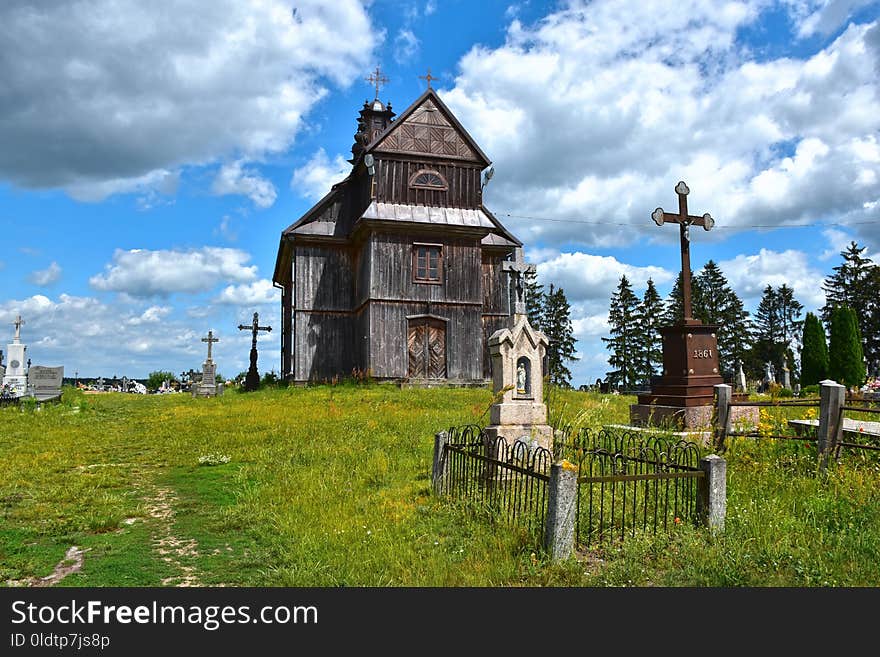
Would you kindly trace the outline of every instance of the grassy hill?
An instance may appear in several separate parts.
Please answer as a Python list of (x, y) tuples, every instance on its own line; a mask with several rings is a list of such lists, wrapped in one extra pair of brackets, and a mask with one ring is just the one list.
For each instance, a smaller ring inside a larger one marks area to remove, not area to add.
[[(185, 395), (89, 395), (67, 388), (62, 403), (35, 408), (0, 407), (0, 514), (0, 584), (25, 587), (54, 574), (54, 586), (538, 586), (575, 585), (594, 586), (878, 586), (880, 572), (880, 461), (870, 453), (848, 455), (824, 480), (815, 476), (815, 456), (806, 445), (740, 439), (728, 451), (728, 512), (726, 533), (714, 538), (699, 529), (682, 525), (669, 535), (638, 537), (622, 546), (559, 564), (549, 563), (527, 533), (495, 522), (479, 510), (432, 496), (430, 476), (434, 433), (455, 424), (485, 423), (492, 396), (488, 389), (401, 389), (383, 384), (269, 389), (247, 394), (230, 391), (216, 399), (194, 399)], [(625, 421), (632, 398), (555, 390), (548, 400), (551, 414), (592, 426)]]

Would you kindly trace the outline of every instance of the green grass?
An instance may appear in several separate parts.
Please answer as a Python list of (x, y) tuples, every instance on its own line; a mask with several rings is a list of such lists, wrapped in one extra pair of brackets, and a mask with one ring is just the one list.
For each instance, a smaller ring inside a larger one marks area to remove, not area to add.
[[(146, 586), (188, 583), (218, 586), (878, 586), (880, 573), (880, 462), (872, 454), (848, 454), (823, 477), (817, 476), (814, 450), (803, 443), (733, 438), (728, 449), (728, 510), (726, 531), (718, 536), (683, 524), (669, 534), (643, 537), (560, 563), (550, 563), (527, 532), (498, 523), (483, 510), (432, 495), (430, 477), (434, 432), (461, 423), (487, 424), (490, 389), (404, 389), (376, 384), (274, 389), (202, 400), (186, 396), (88, 395), (67, 389), (61, 403), (35, 409), (0, 407), (0, 457), (5, 475), (0, 480), (0, 583), (49, 575), (72, 544), (86, 549), (83, 570), (65, 577), (57, 586)], [(626, 422), (632, 397), (552, 390), (548, 397), (551, 417), (590, 427)], [(211, 455), (215, 465), (199, 465), (199, 458)]]

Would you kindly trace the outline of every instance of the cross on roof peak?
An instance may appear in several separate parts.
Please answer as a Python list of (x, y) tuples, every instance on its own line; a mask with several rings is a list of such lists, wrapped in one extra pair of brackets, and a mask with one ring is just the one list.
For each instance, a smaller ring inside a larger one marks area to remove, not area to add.
[(433, 80), (437, 79), (437, 78), (431, 75), (431, 70), (429, 67), (427, 70), (427, 75), (423, 76), (417, 76), (421, 79), (423, 79), (427, 81), (427, 85), (428, 89), (432, 89), (431, 82)]
[(374, 85), (375, 89), (375, 99), (378, 100), (379, 96), (379, 91), (380, 85), (384, 85), (389, 82), (389, 79), (382, 74), (378, 65), (375, 70), (365, 80)]

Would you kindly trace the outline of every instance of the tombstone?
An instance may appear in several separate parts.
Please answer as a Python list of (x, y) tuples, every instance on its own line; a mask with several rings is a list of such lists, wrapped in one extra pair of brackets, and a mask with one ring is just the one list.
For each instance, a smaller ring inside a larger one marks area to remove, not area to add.
[(126, 376), (122, 376), (122, 392), (127, 393), (129, 392), (129, 382)]
[(714, 407), (714, 386), (725, 382), (720, 374), (717, 338), (718, 325), (705, 324), (693, 316), (691, 299), (690, 228), (698, 226), (709, 232), (714, 226), (714, 220), (708, 212), (700, 216), (688, 214), (687, 197), (690, 191), (685, 181), (679, 181), (674, 189), (678, 197), (678, 213), (667, 212), (658, 206), (650, 215), (657, 225), (678, 224), (680, 240), (682, 305), (683, 317), (677, 324), (659, 328), (662, 338), (663, 366), (662, 375), (652, 380), (650, 392), (637, 394), (638, 403), (630, 406), (630, 422), (638, 426), (674, 426), (679, 429), (690, 430), (703, 429), (710, 425)]
[(764, 377), (762, 381), (762, 392), (767, 392), (770, 388), (771, 384), (775, 383), (774, 373), (772, 364), (769, 361), (765, 363), (765, 370)]
[(740, 392), (742, 393), (747, 392), (747, 385), (746, 378), (741, 361), (738, 364), (738, 369), (736, 377), (736, 392)]
[[(513, 327), (498, 330), (490, 336), (487, 342), (492, 362), (493, 392), (501, 399), (490, 406), (490, 424), (484, 431), (489, 438), (503, 437), (510, 446), (516, 441), (553, 450), (553, 429), (547, 423), (547, 409), (543, 401), (543, 363), (549, 341), (545, 334), (532, 328), (525, 313), (524, 305), (519, 304), (519, 290), (517, 290), (517, 298), (514, 304)], [(523, 271), (512, 270), (521, 276)]]
[(783, 366), (783, 388), (791, 389), (790, 371), (786, 363)]
[(3, 374), (2, 385), (12, 397), (23, 397), (27, 391), (27, 375), (25, 365), (25, 358), (27, 347), (21, 342), (20, 335), (21, 326), (25, 323), (19, 315), (13, 323), (15, 327), (13, 342), (7, 345), (8, 365)]
[(213, 336), (213, 331), (209, 330), (208, 335), (200, 340), (206, 342), (208, 346), (207, 358), (202, 367), (202, 374), (200, 383), (191, 385), (191, 392), (193, 397), (211, 397), (219, 395), (223, 393), (223, 386), (216, 383), (216, 365), (213, 361), (212, 356), (212, 344), (220, 341)]
[(104, 380), (102, 376), (100, 376), (97, 380), (96, 386), (96, 390), (101, 391), (101, 392), (105, 391), (105, 385)]
[(28, 376), (28, 388), (32, 396), (38, 401), (43, 401), (60, 398), (62, 391), (62, 387), (64, 372), (64, 366), (53, 367), (37, 366), (33, 366), (29, 369)]

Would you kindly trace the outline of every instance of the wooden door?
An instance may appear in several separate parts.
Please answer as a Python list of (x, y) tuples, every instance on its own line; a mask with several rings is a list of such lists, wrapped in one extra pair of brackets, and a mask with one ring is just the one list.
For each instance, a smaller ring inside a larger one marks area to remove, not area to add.
[(408, 358), (409, 362), (408, 373), (409, 378), (446, 378), (446, 357), (445, 322), (430, 318), (417, 318), (409, 321), (408, 328)]

